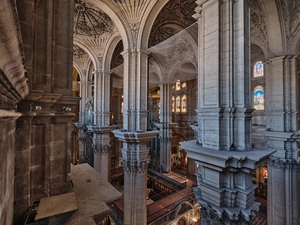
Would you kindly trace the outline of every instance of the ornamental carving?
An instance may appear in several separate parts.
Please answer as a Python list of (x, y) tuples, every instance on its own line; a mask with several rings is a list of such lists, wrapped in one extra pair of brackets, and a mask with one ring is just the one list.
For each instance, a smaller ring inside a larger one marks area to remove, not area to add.
[(78, 59), (78, 60), (84, 58), (88, 57), (88, 54), (84, 51), (86, 50), (84, 50), (77, 45), (73, 44), (73, 58)]
[(149, 162), (148, 160), (146, 161), (138, 161), (124, 160), (125, 159), (121, 160), (122, 166), (123, 164), (124, 173), (132, 173), (145, 174), (147, 171), (148, 166)]
[(268, 166), (278, 169), (286, 169), (294, 171), (298, 170), (299, 166), (299, 162), (297, 160), (291, 159), (283, 159), (272, 157), (270, 157), (268, 162)]
[(153, 25), (149, 41), (149, 47), (155, 46), (165, 40), (179, 32), (180, 30), (173, 28), (175, 27), (179, 27), (183, 29), (187, 28), (192, 24), (196, 22), (196, 19), (193, 18), (194, 11), (197, 6), (194, 0), (172, 0), (167, 3), (160, 12), (157, 17)]
[(253, 38), (267, 48), (268, 48), (269, 45), (268, 40), (268, 34), (266, 14), (264, 9), (264, 5), (262, 1), (263, 0), (252, 0), (251, 15), (251, 37)]
[(205, 224), (215, 225), (219, 225), (221, 221), (222, 217), (222, 213), (213, 208), (208, 206), (205, 204), (200, 204), (201, 206), (201, 211), (202, 217), (207, 223)]
[(94, 151), (95, 153), (102, 154), (106, 154), (110, 152), (110, 145), (95, 144), (93, 145)]
[(287, 44), (291, 43), (295, 36), (299, 31), (300, 27), (300, 9), (299, 11), (300, 5), (300, 1), (298, 0), (276, 0), (278, 10), (281, 12), (282, 24), (285, 29), (286, 38), (287, 40)]
[(103, 34), (108, 32), (108, 33), (112, 32), (113, 28), (113, 23), (109, 16), (103, 12), (94, 5), (90, 3), (85, 2), (81, 0), (75, 0), (74, 3), (75, 3), (74, 10), (74, 34), (82, 35), (87, 36), (99, 36)]
[(133, 0), (135, 1), (129, 0), (113, 0), (117, 6), (117, 8), (121, 11), (125, 18), (127, 18), (127, 21), (135, 21), (140, 20), (140, 19), (143, 15), (147, 9), (147, 8), (152, 6), (148, 6), (153, 3), (153, 1), (145, 0)]
[(131, 31), (132, 36), (134, 45), (135, 47), (137, 46), (137, 42), (138, 32), (140, 24), (139, 22), (135, 23), (129, 23), (129, 24)]

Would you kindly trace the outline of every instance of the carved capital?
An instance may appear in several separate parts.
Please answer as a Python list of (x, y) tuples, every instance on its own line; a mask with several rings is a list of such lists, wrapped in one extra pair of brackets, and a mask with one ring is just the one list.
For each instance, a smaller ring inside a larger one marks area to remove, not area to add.
[(139, 161), (133, 161), (121, 160), (122, 166), (123, 164), (124, 173), (134, 173), (145, 174), (147, 171), (148, 166), (149, 162), (149, 160)]
[(274, 157), (270, 157), (268, 162), (268, 166), (278, 169), (286, 169), (291, 170), (293, 171), (298, 170), (299, 166), (299, 162), (297, 160), (291, 159), (290, 160), (282, 159)]
[(95, 144), (93, 145), (94, 149), (94, 152), (100, 154), (106, 154), (110, 152), (110, 145)]

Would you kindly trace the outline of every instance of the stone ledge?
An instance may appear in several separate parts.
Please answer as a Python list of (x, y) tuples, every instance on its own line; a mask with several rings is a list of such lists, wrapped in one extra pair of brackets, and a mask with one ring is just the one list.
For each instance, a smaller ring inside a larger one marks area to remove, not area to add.
[(69, 220), (64, 223), (66, 225), (79, 225), (86, 224), (90, 225), (95, 224), (100, 221), (109, 213), (109, 209), (106, 203), (109, 203), (117, 200), (121, 198), (122, 194), (118, 191), (107, 181), (88, 164), (78, 164), (80, 165), (71, 166), (71, 170), (70, 177), (74, 185), (74, 190), (76, 193), (78, 209)]

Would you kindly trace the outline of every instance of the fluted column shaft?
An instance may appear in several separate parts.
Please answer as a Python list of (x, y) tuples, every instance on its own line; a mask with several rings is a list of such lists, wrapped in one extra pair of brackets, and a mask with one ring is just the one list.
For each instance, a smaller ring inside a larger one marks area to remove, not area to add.
[(198, 21), (198, 49), (199, 53), (198, 76), (198, 139), (179, 143), (187, 153), (189, 158), (194, 159), (198, 166), (197, 178), (198, 186), (194, 190), (197, 201), (201, 207), (201, 225), (242, 225), (251, 224), (252, 211), (257, 211), (259, 204), (254, 201), (254, 191), (256, 186), (252, 182), (252, 170), (266, 162), (269, 155), (274, 151), (268, 150), (252, 149), (251, 136), (251, 119), (252, 115), (250, 89), (251, 85), (250, 60), (250, 3), (246, 0), (228, 0), (224, 1), (214, 0), (198, 0), (195, 17)]
[(172, 134), (172, 130), (176, 125), (176, 123), (172, 123), (171, 101), (171, 95), (170, 84), (160, 84), (160, 123), (155, 123), (155, 125), (159, 128), (160, 148), (160, 169), (164, 172), (170, 172), (171, 170), (171, 154)]
[(265, 62), (266, 90), (266, 106), (267, 130), (266, 134), (268, 146), (277, 151), (273, 154), (268, 163), (268, 224), (276, 225), (285, 224), (294, 225), (299, 224), (300, 206), (299, 208), (300, 197), (298, 191), (293, 191), (299, 189), (299, 162), (298, 158), (299, 154), (298, 143), (300, 140), (299, 131), (297, 102), (300, 100), (297, 97), (299, 94), (297, 90), (298, 83), (297, 68), (297, 56), (282, 56), (273, 58)]

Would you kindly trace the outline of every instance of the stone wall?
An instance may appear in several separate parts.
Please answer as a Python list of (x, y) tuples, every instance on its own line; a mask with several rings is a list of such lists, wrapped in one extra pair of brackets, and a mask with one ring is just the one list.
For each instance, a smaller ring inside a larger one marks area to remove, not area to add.
[(0, 224), (12, 224), (13, 215), (14, 211), (13, 212), (14, 190), (14, 149), (15, 139), (14, 141), (15, 135), (15, 119), (18, 114), (10, 112), (11, 111), (0, 110), (0, 131), (1, 129), (0, 136), (0, 203), (1, 201), (0, 208)]

